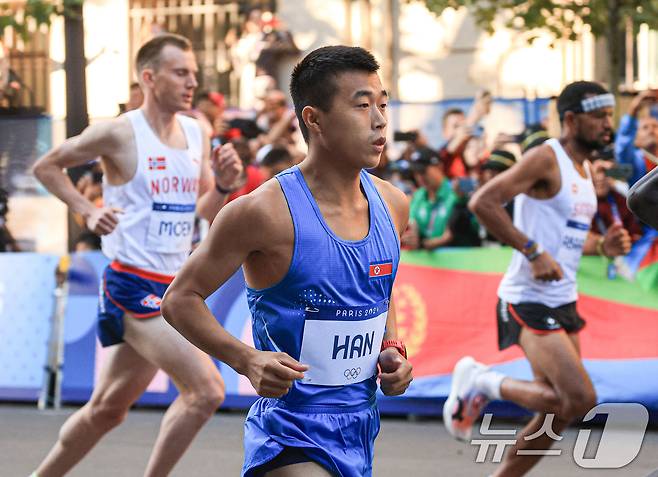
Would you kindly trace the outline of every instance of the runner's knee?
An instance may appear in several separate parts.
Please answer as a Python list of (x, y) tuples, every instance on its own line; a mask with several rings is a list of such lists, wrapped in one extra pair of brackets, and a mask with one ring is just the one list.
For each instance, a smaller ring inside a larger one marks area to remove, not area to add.
[(583, 416), (595, 406), (597, 401), (596, 394), (593, 388), (583, 387), (572, 391), (565, 395), (562, 403), (560, 415), (562, 418), (571, 421)]
[(547, 389), (542, 390), (540, 396), (542, 400), (546, 406), (546, 412), (549, 413), (559, 415), (561, 413), (563, 402), (553, 388), (547, 387)]
[(183, 392), (184, 399), (187, 405), (194, 408), (203, 415), (210, 416), (218, 409), (223, 402), (225, 397), (225, 391), (223, 382), (219, 376), (205, 380), (202, 384), (196, 386), (196, 389)]
[(89, 414), (92, 425), (101, 429), (111, 429), (121, 424), (125, 419), (130, 408), (113, 403), (106, 399), (102, 399), (91, 403), (89, 410)]

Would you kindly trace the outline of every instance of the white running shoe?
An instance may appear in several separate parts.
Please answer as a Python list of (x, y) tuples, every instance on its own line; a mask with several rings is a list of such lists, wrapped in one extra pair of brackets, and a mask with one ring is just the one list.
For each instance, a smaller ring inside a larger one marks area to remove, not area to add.
[(472, 357), (468, 356), (459, 360), (453, 369), (451, 390), (443, 408), (443, 421), (446, 428), (451, 435), (459, 440), (470, 441), (473, 424), (479, 417), (482, 411), (486, 407), (488, 400), (486, 396), (475, 389), (475, 378), (488, 369), (485, 365), (477, 362)]

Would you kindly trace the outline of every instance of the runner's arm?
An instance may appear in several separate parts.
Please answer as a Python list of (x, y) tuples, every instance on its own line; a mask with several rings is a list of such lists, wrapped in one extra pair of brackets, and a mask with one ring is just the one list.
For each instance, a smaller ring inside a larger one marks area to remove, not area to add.
[(243, 170), (241, 161), (232, 144), (226, 144), (211, 150), (210, 140), (203, 128), (203, 151), (199, 192), (199, 198), (197, 204), (197, 214), (211, 223), (219, 211), (226, 204), (229, 194), (221, 192), (217, 189), (216, 185), (225, 190), (233, 190), (233, 184), (240, 176)]
[(251, 195), (238, 198), (230, 203), (219, 212), (210, 229), (208, 236), (186, 262), (168, 289), (163, 299), (161, 308), (164, 318), (187, 339), (197, 347), (227, 364), (239, 373), (247, 376), (260, 396), (279, 397), (286, 393), (294, 380), (303, 378), (302, 372), (308, 369), (286, 354), (259, 351), (243, 343), (225, 330), (218, 322), (205, 304), (205, 299), (230, 278), (251, 253), (260, 252), (266, 248), (268, 240), (273, 236), (271, 227), (276, 227), (268, 214), (269, 203)]
[(227, 206), (217, 215), (206, 238), (187, 260), (168, 289), (163, 299), (161, 309), (166, 320), (192, 343), (204, 351), (224, 362), (239, 372), (243, 372), (242, 367), (254, 349), (242, 343), (227, 332), (218, 322), (205, 304), (205, 299), (229, 279), (238, 269), (250, 253), (259, 249), (261, 234), (249, 233), (255, 213), (253, 206), (242, 198), (238, 198)]
[(109, 158), (119, 145), (119, 140), (115, 131), (117, 126), (113, 120), (89, 126), (79, 135), (68, 139), (39, 158), (33, 167), (33, 172), (40, 182), (52, 193), (68, 205), (72, 212), (81, 213), (85, 218), (97, 207), (83, 196), (76, 188), (63, 169), (84, 165), (100, 157)]
[[(380, 352), (378, 360), (381, 370), (379, 377), (381, 390), (387, 396), (399, 395), (404, 393), (413, 379), (411, 363), (406, 359), (394, 348), (388, 348)], [(404, 193), (389, 183), (376, 179), (376, 183), (387, 205), (399, 239), (408, 226), (409, 214), (409, 201)], [(396, 310), (393, 296), (391, 295), (387, 316), (386, 329), (383, 340), (398, 340), (398, 335)]]
[[(389, 183), (373, 176), (373, 180), (381, 194), (382, 197), (386, 203), (392, 219), (394, 223), (396, 233), (400, 239), (406, 230), (408, 225), (409, 217), (409, 199), (401, 190)], [(383, 339), (397, 339), (397, 325), (395, 309), (392, 296), (387, 317), (386, 332)]]
[(548, 182), (551, 172), (556, 170), (557, 165), (549, 150), (549, 146), (540, 146), (529, 151), (524, 159), (506, 171), (496, 176), (475, 192), (468, 205), (469, 209), (475, 214), (479, 222), (499, 240), (521, 251), (530, 238), (513, 225), (513, 221), (503, 206), (519, 194), (530, 192), (539, 182)]

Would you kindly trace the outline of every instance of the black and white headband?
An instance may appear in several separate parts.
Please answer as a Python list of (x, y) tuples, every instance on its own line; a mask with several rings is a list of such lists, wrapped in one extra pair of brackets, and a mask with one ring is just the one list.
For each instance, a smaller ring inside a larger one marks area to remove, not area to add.
[(580, 102), (580, 108), (575, 108), (571, 111), (578, 112), (582, 112), (587, 113), (599, 109), (607, 107), (615, 107), (615, 98), (613, 94), (609, 93), (605, 93), (583, 99)]

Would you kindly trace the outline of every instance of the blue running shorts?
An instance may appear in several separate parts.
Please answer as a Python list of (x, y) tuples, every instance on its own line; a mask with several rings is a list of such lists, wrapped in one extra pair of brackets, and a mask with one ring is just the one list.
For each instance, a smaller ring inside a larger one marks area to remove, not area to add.
[(102, 345), (106, 347), (123, 342), (124, 328), (124, 313), (130, 313), (134, 318), (143, 319), (159, 316), (161, 300), (169, 284), (174, 280), (172, 276), (162, 275), (121, 264), (113, 261), (104, 271), (99, 295), (98, 318), (98, 335)]
[[(374, 452), (374, 441), (380, 430), (380, 417), (374, 396), (372, 400), (358, 406), (344, 407), (291, 406), (278, 399), (261, 398), (252, 406), (245, 422), (245, 434), (244, 438), (245, 458), (242, 474), (245, 477), (260, 477), (265, 470), (271, 470), (268, 464), (285, 450), (294, 449), (295, 453), (303, 452), (309, 461), (316, 462), (338, 477), (371, 477)], [(305, 459), (296, 459), (299, 463)]]

